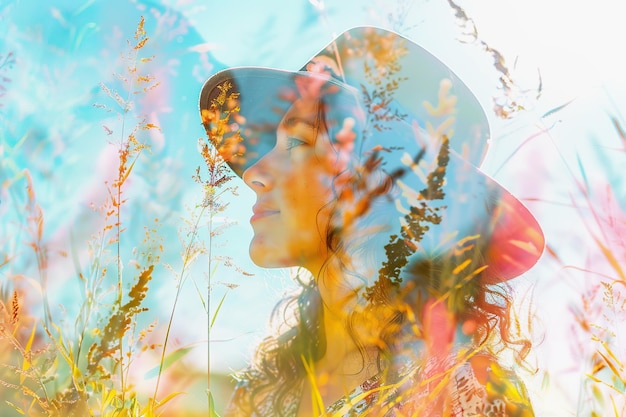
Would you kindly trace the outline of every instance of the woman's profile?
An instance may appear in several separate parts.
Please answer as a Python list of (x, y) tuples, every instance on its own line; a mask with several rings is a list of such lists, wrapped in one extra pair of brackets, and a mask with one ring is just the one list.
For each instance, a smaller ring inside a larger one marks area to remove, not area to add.
[(477, 168), (485, 155), (489, 133), (488, 121), (477, 99), (449, 68), (415, 43), (392, 32), (372, 27), (360, 27), (344, 32), (297, 71), (252, 67), (231, 68), (213, 75), (203, 86), (200, 99), (201, 116), (210, 141), (227, 163), (257, 195), (251, 220), (254, 235), (249, 249), (252, 260), (261, 267), (299, 267), (299, 290), (276, 306), (273, 320), (275, 331), (260, 343), (248, 368), (239, 374), (240, 380), (227, 411), (227, 416), (529, 416), (534, 414), (521, 379), (497, 360), (499, 352), (509, 350), (522, 362), (531, 343), (516, 333), (510, 314), (512, 299), (504, 282), (527, 271), (538, 260), (544, 245), (542, 231), (529, 211), (505, 189)]

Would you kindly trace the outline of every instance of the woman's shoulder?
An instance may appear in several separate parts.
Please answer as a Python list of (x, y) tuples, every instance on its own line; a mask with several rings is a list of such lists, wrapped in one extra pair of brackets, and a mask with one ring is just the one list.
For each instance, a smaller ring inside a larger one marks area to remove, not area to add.
[(454, 368), (450, 385), (452, 392), (451, 398), (454, 406), (460, 410), (471, 407), (489, 417), (529, 417), (534, 415), (532, 407), (525, 384), (516, 372), (500, 363), (493, 355), (486, 353), (479, 353), (472, 356)]
[[(252, 370), (248, 369), (245, 373), (242, 373), (237, 376), (237, 381), (223, 417), (249, 417), (257, 415), (265, 415), (258, 413), (264, 411), (265, 404), (263, 400), (265, 396), (261, 395), (255, 395), (255, 386), (259, 384), (254, 382), (261, 376)], [(257, 408), (256, 411), (252, 405), (253, 401)]]
[(251, 415), (251, 410), (248, 409), (248, 405), (250, 401), (250, 387), (249, 380), (245, 379), (239, 379), (236, 384), (226, 409), (224, 413), (224, 417), (242, 417)]
[(521, 378), (512, 370), (504, 366), (492, 354), (480, 352), (468, 355), (458, 354), (438, 359), (432, 358), (421, 365), (413, 367), (411, 382), (403, 385), (403, 393), (397, 397), (404, 399), (398, 403), (397, 409), (408, 415), (426, 415), (430, 416), (447, 415), (454, 417), (464, 417), (478, 415), (489, 417), (534, 417), (531, 403), (525, 386)]

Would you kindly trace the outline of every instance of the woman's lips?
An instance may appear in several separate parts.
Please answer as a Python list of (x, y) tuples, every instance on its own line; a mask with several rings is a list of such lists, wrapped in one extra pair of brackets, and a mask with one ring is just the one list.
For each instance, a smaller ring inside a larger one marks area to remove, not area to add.
[(254, 213), (250, 220), (250, 222), (251, 222), (273, 215), (277, 214), (281, 211), (271, 208), (262, 206), (255, 205), (253, 208), (253, 213)]

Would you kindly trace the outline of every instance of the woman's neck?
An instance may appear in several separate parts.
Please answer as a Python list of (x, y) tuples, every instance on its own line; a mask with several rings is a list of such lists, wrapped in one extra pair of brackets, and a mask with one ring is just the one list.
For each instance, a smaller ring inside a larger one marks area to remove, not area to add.
[(373, 346), (359, 346), (353, 339), (345, 318), (338, 316), (325, 306), (323, 325), (319, 331), (323, 331), (326, 339), (326, 347), (324, 355), (316, 362), (306, 364), (307, 369), (300, 406), (299, 415), (310, 416), (316, 408), (313, 403), (317, 404), (317, 411), (319, 412), (348, 394), (365, 381), (379, 373), (378, 364), (378, 349)]
[(378, 353), (377, 342), (380, 329), (380, 324), (369, 323), (361, 318), (357, 308), (357, 302), (355, 293), (346, 282), (346, 278), (332, 269), (328, 268), (324, 271), (323, 278), (316, 276), (315, 278), (321, 298), (323, 313), (323, 321), (320, 330), (326, 342), (326, 347), (324, 355), (314, 363), (314, 373), (319, 379), (331, 383), (345, 382), (354, 384), (350, 389), (378, 373)]
[(370, 377), (372, 372), (377, 373), (378, 350), (373, 343), (367, 343), (373, 339), (370, 337), (364, 337), (364, 333), (362, 329), (351, 329), (348, 315), (344, 314), (338, 315), (333, 311), (324, 306), (324, 318), (323, 322), (326, 341), (326, 353), (317, 363), (317, 368), (325, 371), (330, 374), (338, 374), (350, 376), (355, 375), (360, 375), (364, 372)]

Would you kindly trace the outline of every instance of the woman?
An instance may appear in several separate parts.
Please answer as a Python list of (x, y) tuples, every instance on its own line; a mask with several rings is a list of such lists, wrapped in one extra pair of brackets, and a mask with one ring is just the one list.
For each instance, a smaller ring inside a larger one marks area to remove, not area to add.
[(496, 354), (508, 347), (522, 362), (530, 342), (515, 337), (510, 320), (511, 297), (501, 283), (524, 272), (536, 262), (543, 248), (543, 234), (532, 216), (517, 199), (476, 168), (485, 154), (489, 130), (485, 114), (470, 90), (441, 62), (413, 42), (387, 30), (366, 27), (347, 30), (297, 72), (263, 68), (233, 68), (214, 75), (203, 85), (200, 101), (201, 115), (210, 141), (233, 170), (258, 194), (251, 221), (255, 233), (249, 249), (253, 262), (262, 267), (300, 267), (298, 293), (277, 305), (274, 320), (278, 328), (257, 347), (253, 362), (240, 376), (240, 381), (228, 410), (228, 416), (316, 416), (320, 415), (423, 416), (532, 416), (532, 410), (524, 388), (515, 375), (497, 363)]

